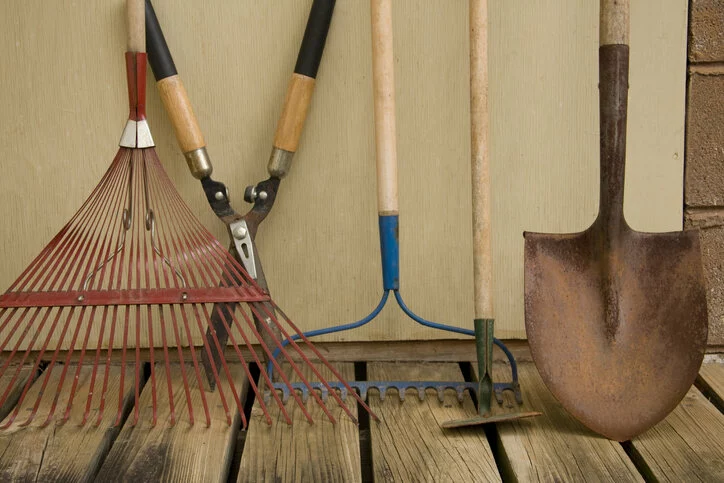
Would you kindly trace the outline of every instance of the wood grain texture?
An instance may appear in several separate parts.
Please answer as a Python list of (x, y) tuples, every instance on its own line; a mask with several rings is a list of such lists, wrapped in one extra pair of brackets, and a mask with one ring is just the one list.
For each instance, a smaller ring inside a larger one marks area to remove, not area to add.
[(393, 0), (371, 0), (372, 42), (372, 67), (376, 155), (378, 210), (378, 215), (396, 215), (399, 211), (397, 141), (395, 102), (395, 62), (393, 48)]
[(283, 109), (281, 116), (278, 122), (274, 138), (274, 147), (280, 148), (292, 152), (296, 152), (303, 129), (309, 107), (314, 89), (315, 79), (301, 74), (294, 73), (290, 81), (287, 91)]
[[(597, 3), (569, 0), (489, 2), (490, 138), (496, 335), (501, 338), (523, 338), (523, 231), (572, 232), (585, 229), (596, 217), (598, 198)], [(34, 0), (5, 0), (0, 17), (0, 44), (6, 66), (0, 98), (0, 158), (5, 161), (0, 186), (5, 202), (0, 205), (0, 289), (7, 288), (83, 202), (110, 164), (128, 113), (123, 54), (126, 47), (125, 0), (77, 3)], [(274, 300), (305, 330), (358, 320), (377, 304), (381, 289), (379, 241), (377, 232), (369, 1), (338, 0), (295, 163), (256, 239)], [(393, 0), (400, 209), (400, 262), (402, 291), (409, 306), (428, 319), (470, 328), (473, 317), (473, 282), (470, 178), (468, 4), (466, 0)], [(216, 177), (228, 184), (235, 208), (241, 212), (243, 188), (267, 177), (266, 164), (312, 0), (175, 1), (153, 4), (206, 138)], [(637, 230), (664, 231), (681, 228), (687, 3), (683, 0), (642, 0), (631, 4), (631, 62), (626, 199), (626, 218)], [(207, 204), (197, 180), (191, 177), (155, 89), (148, 87), (147, 114), (160, 159), (191, 209), (226, 245), (228, 235)], [(372, 323), (354, 331), (323, 336), (333, 341), (430, 339), (449, 336), (414, 324), (391, 305)]]
[(469, 5), (470, 55), (470, 111), (471, 133), (471, 171), (473, 254), (474, 308), (474, 319), (494, 318), (494, 311), (492, 295), (492, 280), (493, 270), (492, 263), (490, 162), (489, 147), (488, 74), (488, 0), (470, 0)]
[(145, 4), (144, 0), (126, 0), (128, 25), (128, 35), (127, 50), (130, 52), (145, 52)]
[[(711, 397), (713, 401), (720, 410), (724, 411), (724, 363), (704, 363), (700, 370), (697, 385), (703, 383), (702, 389), (706, 389), (707, 396)], [(713, 394), (708, 394), (709, 391)]]
[[(273, 422), (271, 426), (267, 425), (258, 402), (254, 405), (237, 481), (242, 482), (267, 482), (288, 481), (299, 482), (314, 481), (337, 482), (361, 482), (359, 429), (347, 416), (331, 397), (327, 404), (337, 421), (336, 425), (331, 423), (317, 403), (310, 399), (306, 406), (314, 421), (311, 426), (291, 397), (286, 407), (293, 424), (289, 426), (276, 405), (271, 411)], [(347, 380), (354, 380), (354, 364), (346, 363), (335, 366)], [(353, 413), (357, 414), (355, 398), (348, 397), (347, 402)], [(303, 374), (310, 380), (316, 380), (309, 367), (304, 367)], [(320, 367), (323, 376), (335, 380), (330, 371)], [(299, 381), (298, 377), (289, 371), (290, 380)], [(268, 404), (275, 405), (273, 398)]]
[[(457, 397), (448, 390), (443, 403), (439, 402), (436, 392), (429, 390), (425, 401), (419, 401), (417, 394), (408, 394), (405, 401), (401, 402), (397, 394), (389, 393), (383, 402), (374, 391), (369, 395), (369, 405), (381, 419), (380, 423), (371, 423), (372, 458), (375, 481), (382, 482), (425, 481), (501, 481), (492, 453), (484, 432), (479, 428), (471, 429), (443, 430), (440, 426), (441, 422), (475, 416), (476, 408), (467, 394), (462, 405), (457, 401)], [(368, 363), (368, 380), (427, 380), (464, 381), (459, 365), (450, 363)]]
[(642, 461), (650, 474), (658, 481), (701, 481), (705, 482), (724, 481), (724, 415), (711, 404), (696, 388), (692, 388), (679, 405), (666, 419), (645, 433), (633, 439), (631, 445), (637, 458)]
[[(499, 450), (504, 462), (504, 467), (516, 481), (583, 481), (600, 482), (643, 481), (639, 473), (618, 442), (608, 440), (588, 430), (565, 411), (546, 388), (533, 363), (521, 363), (518, 367), (524, 405), (519, 408), (510, 393), (506, 392), (503, 407), (493, 403), (493, 411), (510, 412), (519, 410), (529, 411), (533, 410), (543, 412), (541, 416), (496, 425), (499, 436)], [(494, 363), (493, 377), (496, 382), (510, 381), (510, 367), (506, 364)]]
[[(228, 425), (226, 416), (218, 391), (205, 393), (211, 415), (211, 425), (207, 428), (204, 416), (202, 401), (195, 378), (190, 379), (191, 401), (195, 417), (195, 424), (190, 424), (187, 412), (188, 407), (180, 365), (174, 364), (170, 366), (174, 405), (178, 420), (175, 425), (170, 425), (170, 409), (167, 385), (163, 365), (158, 364), (157, 371), (158, 425), (151, 426), (152, 414), (152, 395), (151, 386), (148, 382), (141, 395), (140, 404), (141, 410), (139, 423), (135, 426), (130, 425), (134, 414), (130, 415), (98, 474), (98, 481), (178, 481), (219, 482), (226, 481), (240, 420), (233, 401), (228, 380), (222, 379), (222, 386), (231, 410), (232, 425)], [(248, 388), (247, 379), (240, 364), (229, 364), (235, 387), (243, 401)], [(193, 368), (189, 363), (186, 371), (192, 375)]]
[(178, 75), (173, 75), (160, 80), (157, 84), (159, 94), (168, 116), (173, 126), (177, 141), (183, 153), (187, 153), (205, 146), (205, 141), (185, 88), (181, 79)]
[(629, 0), (600, 0), (600, 12), (599, 41), (600, 45), (619, 44), (629, 44)]
[[(119, 392), (120, 366), (111, 366), (110, 371), (105, 410), (99, 426), (94, 426), (98, 413), (101, 390), (95, 391), (89, 422), (82, 426), (78, 426), (82, 419), (88, 394), (91, 371), (91, 367), (82, 368), (77, 392), (69, 421), (60, 426), (51, 424), (43, 428), (39, 426), (45, 418), (38, 418), (27, 428), (19, 428), (16, 421), (9, 430), (0, 433), (0, 481), (92, 481), (121, 428), (113, 426), (116, 417)], [(30, 409), (40, 389), (39, 379), (31, 388), (20, 415), (20, 422)], [(44, 397), (39, 410), (40, 415), (47, 412), (54, 393), (49, 392)], [(132, 405), (132, 389), (125, 387), (124, 406)], [(65, 391), (60, 399), (59, 408), (64, 409), (70, 391)], [(61, 373), (56, 370), (51, 373), (51, 388)], [(127, 369), (126, 378), (132, 377), (132, 370)]]
[(16, 367), (10, 366), (0, 377), (0, 394), (4, 394), (7, 389), (9, 384), (15, 379), (15, 381), (4, 403), (0, 408), (0, 420), (4, 419), (15, 406), (30, 375), (32, 366), (27, 366), (23, 368), (16, 378)]

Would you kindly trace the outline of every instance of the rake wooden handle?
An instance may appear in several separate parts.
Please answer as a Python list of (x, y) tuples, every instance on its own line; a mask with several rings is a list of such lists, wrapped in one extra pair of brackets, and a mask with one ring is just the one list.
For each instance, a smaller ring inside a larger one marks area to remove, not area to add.
[(127, 50), (130, 52), (145, 52), (145, 34), (144, 7), (143, 0), (127, 0), (128, 32), (128, 39)]
[(379, 215), (397, 215), (399, 211), (397, 176), (396, 128), (395, 119), (395, 94), (392, 15), (392, 0), (371, 0), (372, 42), (375, 129), (377, 170), (378, 210)]
[(628, 45), (629, 41), (629, 0), (600, 0), (600, 18), (599, 41), (601, 46), (605, 45), (618, 44)]
[(489, 155), (488, 69), (488, 45), (487, 0), (470, 0), (469, 5), (470, 49), (470, 99), (471, 145), (472, 205), (473, 240), (474, 298), (474, 309), (475, 319), (493, 319), (491, 224), (491, 197)]

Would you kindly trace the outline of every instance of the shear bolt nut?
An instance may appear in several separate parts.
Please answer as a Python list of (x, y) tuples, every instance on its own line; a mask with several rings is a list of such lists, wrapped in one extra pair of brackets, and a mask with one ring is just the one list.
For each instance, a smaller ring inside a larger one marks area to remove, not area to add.
[(233, 230), (233, 234), (234, 238), (241, 240), (247, 236), (247, 229), (242, 226), (238, 226)]

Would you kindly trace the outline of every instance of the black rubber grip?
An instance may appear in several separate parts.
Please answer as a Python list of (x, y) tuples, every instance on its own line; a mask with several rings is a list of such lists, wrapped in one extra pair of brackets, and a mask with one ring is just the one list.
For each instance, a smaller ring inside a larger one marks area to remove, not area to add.
[(314, 0), (311, 8), (302, 42), (295, 67), (294, 72), (298, 74), (304, 75), (315, 79), (321, 60), (335, 5), (335, 0)]
[(146, 33), (147, 57), (155, 78), (158, 81), (178, 74), (172, 57), (150, 0), (145, 0), (145, 15)]

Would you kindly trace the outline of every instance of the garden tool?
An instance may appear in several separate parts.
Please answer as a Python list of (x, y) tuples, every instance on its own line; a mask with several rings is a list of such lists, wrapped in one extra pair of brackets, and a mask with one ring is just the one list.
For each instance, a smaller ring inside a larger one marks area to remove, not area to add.
[[(212, 374), (230, 426), (234, 404), (245, 428), (247, 423), (240, 397), (215, 330), (204, 331), (211, 320), (210, 310), (217, 312), (253, 391), (259, 392), (239, 346), (244, 346), (258, 364), (260, 357), (251, 341), (259, 342), (266, 354), (285, 348), (266, 324), (262, 330), (275, 344), (270, 348), (251, 319), (267, 320), (288, 340), (290, 332), (301, 334), (298, 329), (227, 250), (196, 220), (173, 186), (156, 155), (145, 113), (146, 66), (144, 0), (128, 0), (129, 35), (126, 61), (130, 114), (120, 140), (120, 147), (108, 171), (80, 209), (0, 298), (0, 351), (10, 351), (0, 368), (0, 375), (13, 374), (0, 400), (2, 406), (26, 364), (32, 364), (32, 374), (45, 367), (36, 383), (42, 385), (32, 409), (20, 426), (28, 426), (35, 418), (44, 395), (53, 398), (43, 425), (51, 423), (62, 392), (69, 397), (60, 422), (69, 420), (82, 365), (93, 358), (90, 386), (81, 425), (89, 419), (93, 398), (99, 406), (96, 424), (102, 420), (108, 388), (108, 374), (116, 340), (121, 337), (121, 375), (125, 374), (130, 350), (134, 350), (135, 407), (131, 425), (139, 423), (139, 396), (143, 378), (141, 352), (142, 345), (148, 344), (149, 380), (143, 390), (152, 391), (152, 424), (157, 424), (157, 372), (156, 362), (163, 367), (169, 394), (170, 425), (177, 422), (170, 366), (173, 353), (180, 365), (189, 423), (195, 424), (189, 377), (196, 377), (208, 427), (212, 421), (202, 385), (196, 344), (201, 341), (208, 356), (212, 346), (222, 355), (217, 365), (209, 356)], [(14, 410), (0, 428), (10, 428), (18, 416), (33, 379), (29, 378)], [(123, 418), (124, 376), (120, 376), (119, 401), (115, 425), (121, 425)], [(299, 346), (293, 349), (320, 379), (321, 375)], [(212, 304), (237, 303), (238, 311), (226, 314)], [(301, 378), (304, 374), (286, 350), (283, 358)], [(336, 377), (340, 375), (311, 344), (306, 344)], [(54, 369), (62, 371), (54, 391), (47, 386)], [(103, 388), (96, 390), (99, 363), (104, 358)], [(292, 423), (279, 397), (274, 398), (287, 422)], [(336, 399), (352, 420), (357, 420), (340, 398)], [(298, 396), (296, 400), (310, 423), (312, 419)], [(336, 421), (319, 396), (317, 400), (331, 420)], [(272, 422), (267, 405), (260, 405), (267, 422)], [(230, 385), (227, 393), (220, 382), (224, 375)], [(69, 394), (63, 392), (67, 377), (71, 379)], [(187, 374), (186, 363), (192, 361), (193, 375)], [(155, 343), (163, 345), (160, 358)], [(61, 350), (66, 351), (61, 364)]]
[(629, 0), (600, 0), (599, 86), (600, 96), (600, 199), (598, 217), (586, 231), (570, 234), (525, 233), (525, 320), (532, 356), (543, 380), (554, 395), (569, 412), (589, 428), (613, 440), (628, 440), (652, 427), (677, 406), (695, 380), (704, 355), (707, 337), (707, 309), (698, 232), (644, 233), (632, 230), (627, 224), (623, 213), (629, 57)]
[[(270, 178), (245, 189), (244, 200), (253, 203), (252, 209), (244, 215), (237, 213), (230, 204), (228, 188), (223, 184), (210, 178), (213, 170), (203, 135), (174, 62), (151, 2), (146, 0), (146, 17), (149, 58), (163, 104), (172, 122), (177, 139), (193, 176), (200, 180), (211, 208), (227, 227), (231, 241), (229, 250), (263, 290), (270, 293), (255, 243), (258, 227), (270, 212), (275, 200), (280, 181), (289, 171), (294, 154), (298, 146), (314, 87), (316, 74), (320, 63), (336, 0), (317, 0), (313, 2), (292, 78), (289, 85), (282, 114), (278, 123), (268, 167)], [(215, 330), (222, 346), (226, 346), (228, 339), (221, 316), (228, 317), (235, 309), (235, 304), (219, 304), (218, 311), (213, 311), (212, 323), (208, 330)], [(283, 337), (267, 319), (254, 319), (258, 329), (264, 335), (262, 325), (269, 326), (277, 339)], [(204, 354), (203, 361), (210, 389), (215, 386), (209, 357)], [(222, 354), (213, 349), (210, 354), (217, 365)], [(270, 348), (274, 345), (269, 335), (263, 339)]]
[(488, 88), (487, 42), (488, 16), (487, 0), (469, 0), (470, 53), (470, 101), (473, 240), (475, 335), (478, 370), (478, 415), (473, 418), (443, 422), (442, 428), (453, 428), (478, 425), (511, 420), (540, 415), (540, 412), (512, 412), (493, 415), (491, 411), (491, 403), (493, 396), (493, 339), (494, 329), (492, 284), (491, 209), (490, 180)]
[[(474, 331), (425, 320), (408, 308), (400, 294), (398, 224), (399, 209), (398, 200), (394, 80), (394, 69), (392, 33), (392, 0), (371, 0), (372, 19), (373, 69), (375, 127), (377, 164), (378, 214), (382, 263), (383, 287), (382, 299), (372, 313), (357, 322), (306, 332), (307, 337), (353, 329), (369, 323), (379, 314), (386, 303), (390, 292), (394, 293), (395, 299), (405, 314), (421, 325), (435, 329), (474, 336)], [(456, 391), (459, 401), (463, 400), (464, 390), (477, 391), (479, 383), (450, 381), (353, 381), (349, 384), (359, 391), (363, 399), (369, 389), (376, 389), (383, 400), (388, 389), (395, 389), (403, 400), (407, 389), (416, 390), (419, 398), (424, 400), (427, 388), (436, 389), (440, 401), (444, 401), (444, 390), (449, 389)], [(494, 343), (502, 349), (510, 361), (513, 379), (511, 383), (495, 383), (493, 387), (496, 399), (503, 404), (502, 391), (507, 390), (513, 391), (518, 402), (523, 403), (517, 377), (517, 368), (514, 358), (502, 342), (493, 338)], [(282, 392), (283, 400), (290, 396), (288, 388), (279, 384), (275, 387)], [(291, 386), (302, 392), (303, 398), (308, 396), (308, 389), (298, 383)], [(273, 366), (268, 363), (268, 372), (272, 373)], [(325, 393), (322, 387), (313, 383), (315, 387)]]

